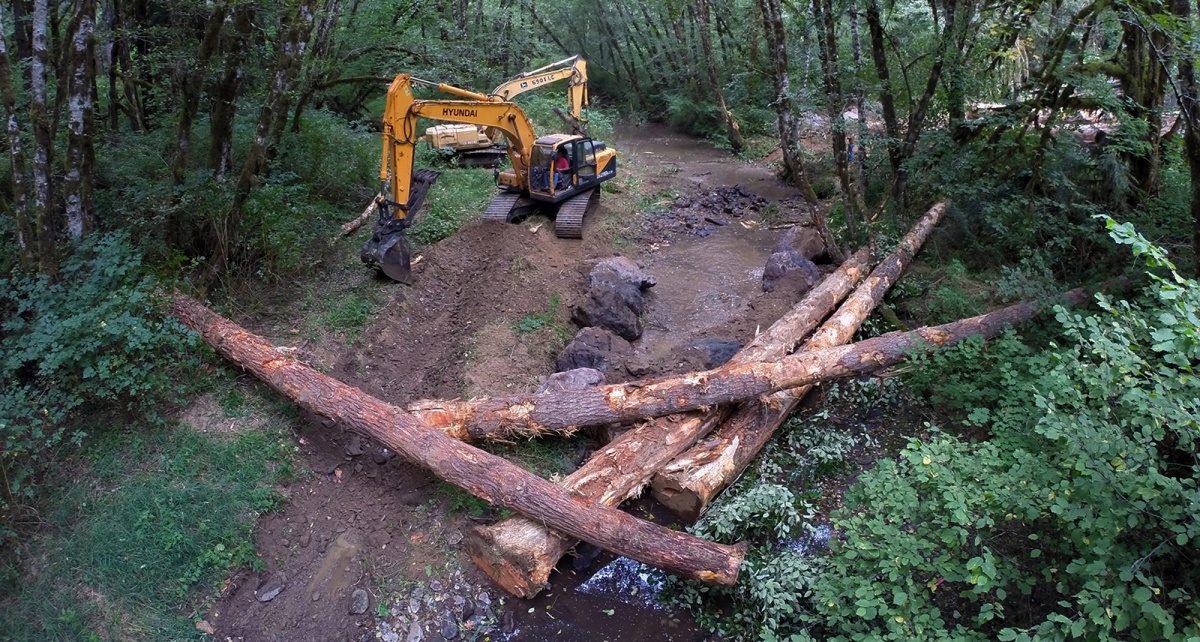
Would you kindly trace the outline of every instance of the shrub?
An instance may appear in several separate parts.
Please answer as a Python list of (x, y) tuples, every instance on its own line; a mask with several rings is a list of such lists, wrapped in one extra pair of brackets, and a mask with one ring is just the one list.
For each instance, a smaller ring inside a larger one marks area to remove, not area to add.
[(123, 235), (93, 237), (62, 265), (57, 283), (42, 277), (18, 275), (0, 280), (0, 310), (5, 318), (0, 330), (0, 431), (5, 446), (0, 453), (0, 512), (7, 522), (16, 508), (34, 496), (37, 472), (63, 445), (80, 443), (86, 434), (86, 416), (92, 413), (118, 410), (134, 417), (156, 409), (159, 403), (178, 392), (170, 373), (196, 365), (195, 358), (186, 355), (194, 339), (175, 321), (160, 315), (154, 280), (144, 274), (140, 255)]

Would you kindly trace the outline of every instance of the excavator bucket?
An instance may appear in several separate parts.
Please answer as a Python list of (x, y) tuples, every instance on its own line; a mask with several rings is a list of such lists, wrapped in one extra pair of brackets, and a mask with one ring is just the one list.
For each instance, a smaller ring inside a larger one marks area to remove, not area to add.
[[(419, 170), (413, 172), (408, 201), (405, 205), (401, 206), (383, 200), (379, 207), (380, 219), (373, 231), (370, 239), (365, 243), (361, 253), (361, 258), (364, 263), (377, 269), (392, 280), (408, 285), (412, 283), (410, 249), (404, 230), (413, 224), (415, 216), (421, 208), (430, 188), (440, 175), (439, 171)], [(403, 215), (398, 217), (392, 214), (392, 208), (399, 208)]]

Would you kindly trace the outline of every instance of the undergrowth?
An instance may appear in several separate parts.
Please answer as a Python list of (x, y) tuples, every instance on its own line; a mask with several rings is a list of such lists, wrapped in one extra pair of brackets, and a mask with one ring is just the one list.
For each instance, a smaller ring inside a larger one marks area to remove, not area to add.
[(939, 408), (941, 426), (907, 426), (904, 448), (858, 476), (845, 495), (845, 504), (828, 516), (829, 549), (790, 543), (795, 533), (821, 532), (805, 482), (793, 484), (771, 472), (784, 451), (778, 471), (806, 469), (786, 458), (830, 450), (795, 442), (795, 424), (765, 455), (757, 470), (730, 490), (692, 531), (723, 541), (749, 540), (752, 545), (738, 587), (721, 589), (671, 579), (679, 598), (707, 625), (737, 639), (938, 640), (1191, 640), (1200, 635), (1195, 539), (1200, 536), (1200, 380), (1194, 374), (1200, 359), (1200, 283), (1181, 277), (1162, 251), (1127, 226), (1109, 220), (1110, 237), (1145, 260), (1149, 286), (1128, 301), (1097, 295), (1095, 312), (1054, 309), (1058, 333), (1032, 342), (1013, 333), (987, 344), (975, 341), (915, 359), (906, 370), (907, 387)]
[(193, 624), (207, 608), (211, 593), (233, 568), (262, 568), (252, 537), (258, 515), (275, 510), (283, 502), (275, 485), (295, 476), (289, 434), (254, 429), (230, 437), (203, 433), (185, 425), (163, 425), (150, 429), (123, 430), (115, 427), (95, 431), (98, 436), (58, 465), (49, 478), (55, 490), (46, 498), (40, 531), (4, 562), (0, 606), (5, 613), (0, 640), (130, 640), (203, 639)]

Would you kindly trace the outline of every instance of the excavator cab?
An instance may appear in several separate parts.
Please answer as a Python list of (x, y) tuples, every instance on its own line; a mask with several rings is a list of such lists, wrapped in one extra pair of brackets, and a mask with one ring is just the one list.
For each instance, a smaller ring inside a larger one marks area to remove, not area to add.
[(551, 135), (537, 139), (533, 145), (530, 163), (530, 194), (535, 200), (556, 203), (582, 192), (595, 188), (599, 182), (596, 157), (597, 146), (603, 149), (605, 145), (586, 137), (574, 135)]

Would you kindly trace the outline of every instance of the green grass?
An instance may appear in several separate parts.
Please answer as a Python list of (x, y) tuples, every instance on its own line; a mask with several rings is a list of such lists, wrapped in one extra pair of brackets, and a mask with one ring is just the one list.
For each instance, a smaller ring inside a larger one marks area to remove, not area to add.
[(560, 303), (560, 296), (556, 294), (551, 296), (548, 309), (544, 312), (540, 313), (530, 314), (518, 321), (513, 325), (513, 329), (520, 334), (528, 334), (548, 325), (554, 324)]
[(286, 434), (254, 431), (230, 437), (201, 433), (180, 424), (159, 429), (106, 430), (77, 455), (64, 459), (46, 485), (57, 488), (43, 505), (43, 529), (0, 567), (0, 640), (136, 640), (203, 639), (193, 624), (201, 617), (212, 587), (236, 567), (259, 567), (252, 536), (257, 515), (276, 509), (282, 500), (274, 488), (280, 480), (295, 475)]
[(331, 332), (354, 340), (360, 337), (375, 307), (374, 297), (370, 294), (358, 291), (350, 291), (340, 297), (327, 300), (324, 313), (321, 318), (323, 326)]
[(492, 172), (486, 169), (452, 169), (444, 171), (430, 189), (422, 213), (418, 214), (417, 222), (407, 235), (423, 245), (429, 245), (452, 235), (468, 222), (480, 219), (486, 207), (497, 193)]

